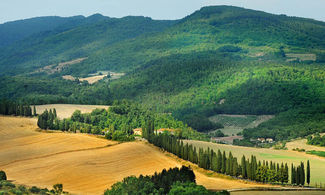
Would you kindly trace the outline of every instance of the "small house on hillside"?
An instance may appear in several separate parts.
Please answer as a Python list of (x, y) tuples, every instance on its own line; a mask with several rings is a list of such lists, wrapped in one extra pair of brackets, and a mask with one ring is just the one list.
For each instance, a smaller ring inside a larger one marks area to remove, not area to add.
[(267, 137), (266, 142), (271, 143), (275, 142), (274, 141), (272, 138), (268, 138)]
[(133, 133), (134, 135), (138, 135), (142, 136), (142, 128), (135, 128), (137, 129), (133, 129)]
[(157, 130), (156, 129), (155, 134), (160, 134), (166, 131), (171, 132), (169, 133), (174, 134), (175, 130), (174, 129), (162, 128)]
[(262, 143), (266, 142), (265, 141), (265, 138), (257, 138), (257, 142), (258, 141)]

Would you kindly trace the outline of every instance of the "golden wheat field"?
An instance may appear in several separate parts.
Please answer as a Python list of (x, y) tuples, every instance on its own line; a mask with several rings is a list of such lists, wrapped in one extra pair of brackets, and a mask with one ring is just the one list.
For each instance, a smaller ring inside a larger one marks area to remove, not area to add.
[(93, 110), (97, 108), (102, 109), (106, 109), (110, 106), (92, 105), (85, 105), (67, 104), (49, 104), (45, 105), (38, 105), (36, 106), (36, 110), (37, 114), (41, 114), (42, 113), (47, 109), (47, 110), (55, 108), (57, 113), (57, 115), (60, 119), (67, 118), (71, 117), (71, 116), (75, 110), (79, 110), (83, 113), (89, 113)]
[(175, 167), (179, 167), (183, 164), (193, 166), (197, 179), (197, 183), (213, 190), (240, 188), (261, 187), (266, 186), (253, 183), (246, 183), (242, 181), (227, 179), (212, 175), (207, 177), (207, 172), (188, 162), (179, 159), (158, 149), (147, 143), (138, 141), (137, 142), (119, 143), (84, 134), (75, 134), (58, 132), (50, 133), (46, 133), (37, 131), (36, 118), (30, 118), (10, 117), (0, 116), (0, 169), (2, 169), (7, 173), (8, 179), (13, 180), (17, 183), (32, 186), (46, 187), (51, 189), (53, 184), (62, 183), (65, 191), (76, 194), (102, 194), (104, 190), (125, 177), (133, 175), (137, 176), (141, 174), (146, 175), (150, 175), (160, 171), (165, 168)]

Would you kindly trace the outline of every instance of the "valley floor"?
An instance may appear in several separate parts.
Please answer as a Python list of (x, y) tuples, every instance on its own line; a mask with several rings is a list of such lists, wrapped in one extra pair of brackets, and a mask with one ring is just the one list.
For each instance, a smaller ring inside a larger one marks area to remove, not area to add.
[(0, 168), (6, 172), (9, 180), (13, 180), (15, 183), (33, 186), (52, 188), (53, 184), (62, 183), (64, 187), (64, 190), (75, 194), (101, 194), (114, 183), (121, 180), (125, 177), (132, 175), (150, 175), (163, 169), (178, 166), (185, 164), (192, 166), (197, 177), (197, 183), (211, 189), (217, 190), (226, 189), (260, 187), (267, 187), (267, 185), (248, 183), (220, 176), (212, 175), (194, 165), (163, 152), (157, 148), (144, 142), (137, 142), (119, 143), (84, 134), (74, 134), (57, 132), (51, 133), (46, 133), (37, 131), (36, 118), (25, 118), (0, 116)]

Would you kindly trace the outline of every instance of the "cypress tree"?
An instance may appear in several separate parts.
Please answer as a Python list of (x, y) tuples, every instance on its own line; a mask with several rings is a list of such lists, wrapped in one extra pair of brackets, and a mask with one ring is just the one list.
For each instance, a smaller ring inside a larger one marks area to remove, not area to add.
[(307, 171), (306, 169), (307, 172), (306, 174), (307, 180), (308, 187), (310, 184), (310, 163), (308, 159), (307, 164)]
[(230, 175), (230, 158), (228, 157), (226, 161), (226, 175)]
[(251, 164), (253, 164), (248, 161), (250, 160), (247, 160), (246, 163), (246, 168), (247, 178), (250, 179), (252, 178), (251, 171)]
[(255, 156), (252, 155), (251, 158), (252, 158), (251, 163), (252, 163), (251, 170), (251, 174), (252, 180), (255, 180), (256, 178), (257, 165), (257, 161)]
[(55, 107), (53, 110), (54, 117), (57, 118), (57, 113)]
[(198, 157), (196, 149), (196, 147), (194, 147), (193, 161), (193, 163), (198, 164)]
[(232, 163), (233, 159), (233, 156), (231, 152), (229, 152), (229, 155), (227, 164), (226, 171), (228, 175), (232, 175), (232, 173), (233, 171), (232, 172), (233, 166), (232, 165), (233, 161)]
[(291, 184), (296, 184), (296, 175), (295, 172), (296, 174), (295, 168), (292, 163), (291, 166)]
[(246, 160), (244, 154), (241, 160), (242, 173), (242, 177), (245, 178), (247, 178), (246, 164)]
[(287, 183), (288, 183), (289, 177), (289, 173), (288, 168), (289, 170), (287, 163), (285, 165), (284, 178), (284, 182)]
[(222, 165), (222, 154), (220, 150), (218, 150), (217, 159), (217, 172), (220, 173), (221, 173)]
[(232, 167), (233, 165), (232, 171), (232, 175), (237, 177), (238, 175), (238, 170), (237, 172), (238, 168), (238, 165), (237, 158), (233, 158), (233, 160)]
[(189, 149), (188, 144), (187, 142), (184, 148), (184, 158), (182, 159), (187, 160), (188, 160), (188, 151)]
[(37, 116), (36, 108), (34, 104), (33, 109), (33, 115), (36, 116)]
[(23, 116), (24, 115), (23, 106), (21, 103), (19, 106), (19, 116)]
[(300, 171), (300, 183), (303, 187), (305, 183), (305, 173), (304, 164), (305, 163), (301, 162), (301, 164), (300, 168), (301, 166)]
[(226, 156), (225, 151), (223, 151), (222, 160), (221, 173), (223, 173), (223, 175), (226, 171), (226, 160), (227, 160)]
[(299, 185), (300, 185), (300, 177), (301, 179), (300, 174), (300, 166), (299, 166), (296, 168), (295, 169), (296, 175), (295, 173), (296, 180), (296, 184)]
[(211, 165), (211, 169), (216, 172), (217, 172), (217, 162), (218, 164), (217, 160), (217, 156), (215, 152), (212, 153)]

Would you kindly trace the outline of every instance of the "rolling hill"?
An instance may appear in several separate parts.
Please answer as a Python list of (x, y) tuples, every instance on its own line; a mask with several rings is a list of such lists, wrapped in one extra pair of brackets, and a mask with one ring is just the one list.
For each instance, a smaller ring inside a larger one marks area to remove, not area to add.
[[(149, 18), (140, 17), (110, 18), (99, 15), (84, 18), (82, 23), (68, 30), (52, 31), (31, 36), (3, 49), (0, 55), (0, 69), (3, 75), (0, 97), (7, 98), (22, 99), (36, 103), (106, 103), (118, 99), (129, 99), (139, 102), (144, 106), (159, 112), (170, 113), (189, 124), (207, 122), (207, 117), (217, 114), (231, 114), (276, 115), (273, 119), (255, 128), (244, 130), (244, 138), (269, 137), (280, 140), (302, 136), (312, 133), (324, 131), (321, 127), (324, 118), (325, 92), (324, 81), (325, 23), (309, 19), (270, 14), (264, 12), (229, 6), (205, 7), (182, 19), (174, 21), (156, 21)], [(115, 80), (105, 79), (91, 86), (86, 83), (75, 81), (62, 81), (61, 75), (85, 76), (98, 71), (114, 71), (127, 73), (122, 78)], [(34, 71), (47, 65), (73, 60), (81, 57), (86, 59), (81, 62), (73, 64), (54, 74), (30, 74)], [(213, 125), (195, 124), (199, 131), (210, 131)]]
[[(118, 19), (106, 17), (99, 14), (95, 14), (86, 18), (78, 18), (77, 24), (66, 23), (58, 26), (51, 31), (43, 31), (29, 36), (22, 40), (1, 49), (1, 55), (0, 68), (2, 73), (16, 75), (17, 73), (21, 73), (27, 70), (31, 72), (33, 70), (48, 65), (71, 60), (81, 57), (87, 57), (90, 53), (109, 45), (127, 39), (133, 38), (143, 34), (158, 32), (163, 30), (178, 21), (156, 21), (149, 18), (141, 17), (126, 17)], [(12, 24), (16, 31), (19, 31), (19, 25)], [(25, 28), (30, 28), (27, 24)]]
[(15, 180), (15, 183), (31, 186), (37, 186), (51, 188), (54, 183), (62, 183), (65, 191), (75, 194), (101, 194), (110, 186), (128, 176), (135, 175), (151, 175), (162, 170), (172, 167), (179, 167), (183, 165), (191, 166), (195, 171), (197, 183), (205, 186), (209, 189), (214, 190), (240, 188), (271, 187), (270, 185), (236, 180), (209, 174), (195, 165), (163, 152), (157, 148), (144, 142), (135, 142), (119, 143), (99, 138), (85, 134), (55, 133), (38, 132), (35, 118), (30, 118), (6, 117), (0, 115), (0, 142), (3, 147), (0, 148), (0, 168), (6, 171), (9, 180)]
[(5, 24), (0, 24), (0, 48), (8, 46), (24, 39), (32, 35), (48, 31), (59, 30), (59, 29), (63, 30), (65, 28), (66, 30), (74, 26), (79, 25), (84, 18), (83, 16), (78, 16), (66, 18), (62, 17), (54, 16), (48, 17), (40, 17), (28, 19), (9, 22), (3, 23)]

